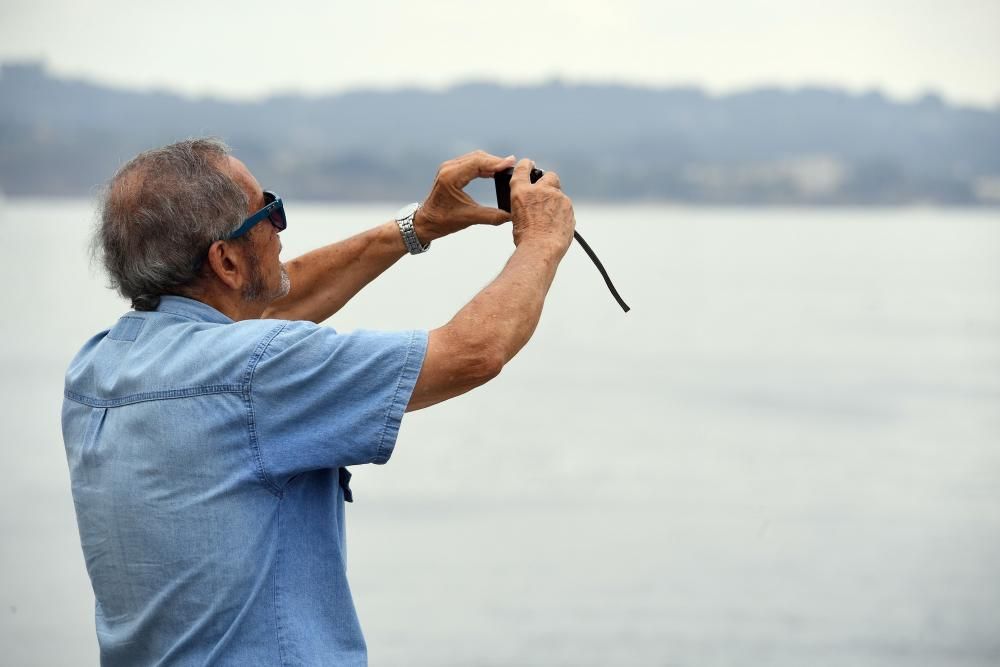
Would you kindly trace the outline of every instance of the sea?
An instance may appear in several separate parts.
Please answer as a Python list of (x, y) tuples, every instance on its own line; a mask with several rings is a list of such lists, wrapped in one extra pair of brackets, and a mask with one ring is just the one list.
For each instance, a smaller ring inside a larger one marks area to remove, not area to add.
[[(576, 228), (597, 252), (632, 311), (621, 311), (583, 250), (573, 246), (561, 264), (534, 337), (498, 378), (469, 394), (406, 416), (390, 463), (353, 468), (355, 502), (347, 507), (349, 579), (374, 666), (556, 666), (995, 667), (1000, 664), (1000, 212), (995, 209), (885, 208), (717, 208), (579, 203)], [(81, 344), (128, 309), (87, 255), (95, 205), (91, 200), (13, 199), (0, 205), (0, 456), (5, 476), (0, 493), (0, 663), (15, 666), (93, 665), (98, 663), (93, 597), (79, 544), (59, 423), (64, 369)], [(338, 330), (438, 328), (499, 273), (513, 249), (509, 226), (474, 228), (435, 242), (430, 253), (400, 260), (325, 324)], [(390, 219), (399, 204), (329, 205), (289, 202), (284, 260)]]

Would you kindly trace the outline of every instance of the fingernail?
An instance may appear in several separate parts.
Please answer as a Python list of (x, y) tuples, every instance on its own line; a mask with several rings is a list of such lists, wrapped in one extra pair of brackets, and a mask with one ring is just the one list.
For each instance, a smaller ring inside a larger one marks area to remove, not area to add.
[(503, 159), (507, 160), (510, 160), (515, 158), (515, 155), (511, 154), (513, 155), (510, 155)]

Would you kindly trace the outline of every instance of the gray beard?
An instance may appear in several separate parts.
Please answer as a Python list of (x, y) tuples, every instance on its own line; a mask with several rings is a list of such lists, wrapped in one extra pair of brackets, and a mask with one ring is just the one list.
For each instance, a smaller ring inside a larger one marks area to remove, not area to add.
[(285, 266), (283, 263), (281, 266), (281, 279), (278, 291), (279, 292), (275, 299), (283, 298), (289, 294), (291, 287), (291, 281)]
[(281, 265), (281, 277), (279, 287), (269, 293), (263, 275), (259, 268), (256, 256), (252, 256), (252, 270), (248, 283), (244, 287), (241, 295), (244, 301), (256, 303), (268, 303), (284, 297), (290, 292), (291, 282), (284, 264)]

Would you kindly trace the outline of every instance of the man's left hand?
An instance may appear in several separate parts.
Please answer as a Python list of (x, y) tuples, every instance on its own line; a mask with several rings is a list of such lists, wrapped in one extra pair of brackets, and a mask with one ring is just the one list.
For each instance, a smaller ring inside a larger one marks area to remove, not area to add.
[(445, 162), (439, 168), (429, 195), (414, 217), (414, 229), (420, 242), (426, 243), (476, 224), (499, 225), (511, 220), (511, 214), (499, 209), (478, 205), (463, 189), (475, 178), (491, 178), (496, 173), (515, 165), (514, 156), (502, 158), (480, 151), (475, 151)]

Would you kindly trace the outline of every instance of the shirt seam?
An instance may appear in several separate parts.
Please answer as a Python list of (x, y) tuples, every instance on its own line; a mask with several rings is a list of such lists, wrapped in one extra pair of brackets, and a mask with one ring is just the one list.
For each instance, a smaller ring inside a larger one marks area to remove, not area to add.
[(184, 398), (195, 396), (222, 393), (240, 393), (244, 392), (244, 386), (239, 384), (217, 384), (137, 393), (115, 398), (103, 399), (89, 396), (65, 389), (64, 396), (69, 400), (96, 408), (103, 408), (120, 407), (126, 405), (143, 402)]
[(282, 628), (282, 615), (280, 599), (280, 571), (282, 551), (282, 497), (279, 495), (277, 511), (277, 533), (278, 537), (276, 541), (274, 566), (272, 572), (273, 595), (275, 630), (275, 636), (277, 648), (279, 665), (283, 667), (286, 663), (283, 649)]
[(172, 315), (193, 321), (197, 322), (218, 323), (209, 320), (201, 319), (173, 310), (164, 308), (159, 308), (154, 312), (164, 313)]
[(289, 324), (284, 322), (273, 329), (266, 335), (261, 340), (251, 356), (244, 374), (243, 385), (245, 402), (247, 410), (247, 419), (249, 442), (255, 461), (257, 476), (274, 495), (281, 497), (282, 489), (268, 474), (260, 450), (252, 393), (252, 385), (253, 377), (256, 367), (274, 338)]

